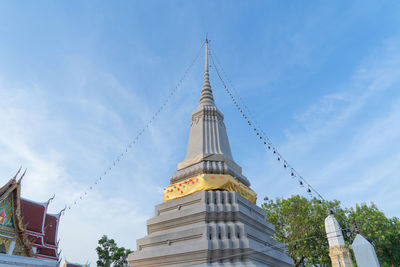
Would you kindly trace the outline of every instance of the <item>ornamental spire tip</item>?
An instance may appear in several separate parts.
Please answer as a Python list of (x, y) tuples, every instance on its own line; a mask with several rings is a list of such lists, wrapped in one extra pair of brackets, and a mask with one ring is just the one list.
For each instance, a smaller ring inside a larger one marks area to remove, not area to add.
[(200, 97), (199, 106), (210, 105), (214, 105), (214, 100), (210, 84), (209, 78), (209, 74), (208, 55), (208, 44), (209, 40), (206, 34), (205, 47), (205, 64), (204, 79)]

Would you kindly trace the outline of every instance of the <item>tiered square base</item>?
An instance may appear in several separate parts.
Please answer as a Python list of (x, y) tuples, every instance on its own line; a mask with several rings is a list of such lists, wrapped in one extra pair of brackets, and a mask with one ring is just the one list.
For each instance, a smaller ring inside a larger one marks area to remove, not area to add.
[(292, 260), (286, 255), (284, 246), (272, 238), (273, 226), (266, 221), (265, 212), (260, 208), (235, 192), (227, 191), (203, 191), (188, 196), (163, 203), (155, 207), (155, 216), (147, 221), (147, 236), (137, 240), (137, 250), (128, 256), (128, 262), (131, 267), (142, 266), (172, 266), (176, 267), (193, 266), (233, 266), (244, 267), (267, 266), (293, 266)]

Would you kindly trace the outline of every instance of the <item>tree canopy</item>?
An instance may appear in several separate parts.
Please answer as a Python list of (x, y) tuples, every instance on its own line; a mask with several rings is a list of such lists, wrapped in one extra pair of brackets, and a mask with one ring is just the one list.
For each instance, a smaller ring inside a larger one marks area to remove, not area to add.
[(381, 212), (373, 202), (369, 207), (366, 203), (362, 203), (345, 210), (349, 220), (354, 223), (362, 235), (373, 243), (378, 258), (382, 266), (399, 266), (400, 260), (400, 221), (397, 217), (387, 218), (382, 211)]
[(279, 198), (275, 200), (271, 200), (266, 197), (262, 208), (267, 212), (267, 220), (275, 226), (275, 237), (278, 241), (286, 244), (288, 254), (294, 261), (296, 266), (313, 266), (317, 264), (330, 266), (331, 262), (329, 256), (329, 248), (324, 226), (324, 222), (329, 210), (332, 210), (335, 216), (342, 228), (346, 244), (349, 245), (354, 237), (354, 220), (361, 234), (372, 241), (375, 247), (378, 258), (382, 266), (396, 266), (400, 261), (400, 223), (398, 218), (387, 218), (373, 203), (369, 206), (364, 203), (353, 208), (343, 209), (338, 200), (320, 202), (318, 199), (314, 198), (310, 200), (302, 196), (294, 195), (287, 199)]
[(108, 267), (122, 267), (127, 266), (127, 257), (132, 251), (123, 247), (118, 247), (116, 243), (113, 239), (108, 239), (107, 235), (103, 235), (101, 239), (98, 242), (99, 246), (96, 249), (98, 255), (97, 266)]

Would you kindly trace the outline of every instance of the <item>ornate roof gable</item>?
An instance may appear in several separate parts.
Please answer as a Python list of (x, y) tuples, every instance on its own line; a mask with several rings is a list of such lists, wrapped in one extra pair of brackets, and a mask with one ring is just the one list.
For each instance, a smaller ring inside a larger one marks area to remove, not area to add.
[(24, 176), (26, 171), (19, 177), (18, 182), (16, 179), (22, 169), (19, 169), (15, 176), (7, 182), (4, 186), (0, 188), (0, 214), (4, 216), (1, 220), (0, 226), (0, 230), (3, 235), (0, 239), (0, 243), (5, 245), (3, 246), (7, 252), (11, 249), (18, 255), (31, 257), (34, 256), (31, 244), (25, 232), (21, 212), (20, 195), (21, 181)]
[(16, 177), (20, 174), (20, 169), (15, 176), (0, 189), (0, 231), (2, 235), (0, 237), (0, 250), (4, 249), (6, 254), (10, 252), (14, 255), (43, 258), (59, 261), (57, 236), (58, 228), (61, 212), (57, 214), (48, 214), (47, 209), (52, 198), (45, 202), (37, 202), (26, 199), (20, 198), (21, 181), (25, 173), (25, 171), (17, 181)]

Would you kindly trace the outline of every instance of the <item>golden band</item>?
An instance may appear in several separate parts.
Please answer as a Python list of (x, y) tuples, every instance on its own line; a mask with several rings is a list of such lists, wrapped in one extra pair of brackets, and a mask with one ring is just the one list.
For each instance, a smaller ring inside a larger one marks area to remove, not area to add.
[(244, 197), (256, 205), (257, 196), (255, 192), (240, 182), (235, 178), (229, 175), (211, 174), (201, 174), (185, 180), (178, 183), (173, 184), (169, 186), (164, 189), (163, 198), (163, 202), (183, 197), (200, 191), (217, 190), (233, 191), (237, 192)]

